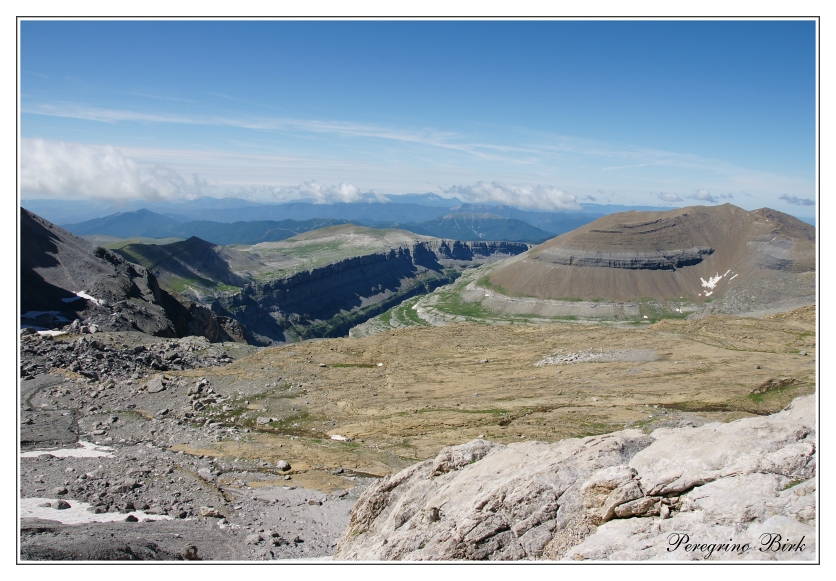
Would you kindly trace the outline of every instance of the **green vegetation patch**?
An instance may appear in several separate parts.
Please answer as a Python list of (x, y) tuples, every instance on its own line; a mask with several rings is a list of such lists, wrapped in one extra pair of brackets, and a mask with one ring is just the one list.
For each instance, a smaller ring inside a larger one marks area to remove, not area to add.
[(462, 316), (470, 320), (474, 320), (479, 321), (490, 318), (495, 318), (496, 314), (486, 308), (479, 302), (467, 302), (461, 296), (456, 293), (447, 293), (438, 300), (437, 308), (446, 313)]

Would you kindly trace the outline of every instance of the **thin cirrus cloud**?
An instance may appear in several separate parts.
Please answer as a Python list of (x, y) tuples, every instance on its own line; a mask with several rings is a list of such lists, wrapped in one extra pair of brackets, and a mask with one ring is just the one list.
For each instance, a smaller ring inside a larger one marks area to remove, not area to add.
[(567, 193), (555, 187), (536, 185), (511, 185), (498, 182), (489, 182), (480, 181), (473, 185), (467, 186), (456, 185), (445, 189), (444, 193), (455, 195), (470, 203), (486, 203), (508, 205), (523, 208), (546, 210), (579, 210), (583, 208), (578, 204), (576, 195)]
[(207, 116), (149, 113), (119, 109), (91, 107), (69, 103), (32, 105), (21, 108), (24, 113), (67, 118), (106, 123), (131, 122), (218, 126), (264, 131), (300, 132), (334, 134), (347, 137), (367, 137), (428, 146), (470, 154), (484, 160), (517, 163), (533, 163), (530, 158), (519, 158), (501, 154), (524, 154), (532, 153), (531, 148), (526, 148), (480, 143), (466, 143), (457, 133), (429, 128), (417, 130), (413, 129), (399, 129), (366, 123), (270, 117)]
[(469, 154), (483, 160), (529, 165), (536, 163), (539, 157), (570, 153), (628, 161), (632, 163), (603, 168), (604, 171), (653, 166), (692, 169), (733, 174), (746, 171), (726, 162), (703, 158), (699, 156), (635, 146), (616, 146), (591, 140), (560, 135), (546, 135), (541, 132), (534, 132), (535, 142), (520, 146), (502, 145), (466, 140), (458, 133), (431, 128), (415, 129), (395, 128), (368, 123), (279, 117), (249, 117), (214, 115), (190, 115), (155, 113), (110, 108), (92, 107), (70, 103), (24, 105), (22, 109), (24, 113), (68, 118), (106, 123), (130, 122), (217, 126), (263, 131), (293, 132), (331, 134), (347, 137), (374, 138), (432, 147)]
[(790, 196), (786, 194), (779, 196), (779, 199), (784, 201), (792, 205), (803, 206), (815, 206), (815, 201), (811, 199), (805, 198), (800, 198), (796, 196)]
[(66, 197), (71, 198), (78, 197), (105, 200), (136, 199), (163, 199), (192, 198), (201, 195), (205, 183), (201, 183), (195, 176), (190, 183), (178, 173), (162, 165), (140, 166), (134, 160), (124, 156), (111, 145), (100, 146), (39, 139), (22, 139), (21, 144), (21, 172), (20, 179), (21, 191), (27, 194), (55, 198)]

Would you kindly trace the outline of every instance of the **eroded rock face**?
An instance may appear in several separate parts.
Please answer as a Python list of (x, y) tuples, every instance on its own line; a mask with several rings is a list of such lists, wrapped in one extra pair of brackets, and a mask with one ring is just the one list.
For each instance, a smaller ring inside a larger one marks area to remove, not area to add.
[(381, 560), (510, 560), (542, 558), (584, 560), (812, 560), (816, 559), (815, 511), (815, 395), (796, 399), (788, 409), (768, 417), (749, 418), (726, 424), (708, 424), (698, 428), (658, 429), (649, 436), (635, 429), (550, 444), (535, 442), (502, 445), (480, 440), (442, 450), (437, 457), (415, 465), (372, 485), (359, 500), (335, 554), (336, 559)]
[(570, 518), (585, 510), (580, 487), (596, 470), (627, 463), (637, 452), (652, 443), (652, 439), (638, 430), (627, 430), (604, 436), (566, 440), (552, 445), (534, 442), (505, 446), (480, 440), (442, 450), (438, 457), (416, 465), (376, 483), (362, 496), (353, 510), (351, 522), (336, 551), (335, 558), (368, 560), (385, 559), (436, 560), (453, 559), (487, 559), (514, 560), (539, 557), (558, 529), (566, 527)]
[(569, 266), (577, 266), (639, 270), (666, 270), (673, 271), (679, 268), (699, 264), (705, 257), (714, 253), (714, 248), (698, 246), (690, 248), (650, 252), (600, 252), (581, 250), (557, 248), (550, 248), (539, 254), (535, 259), (545, 260), (551, 263)]

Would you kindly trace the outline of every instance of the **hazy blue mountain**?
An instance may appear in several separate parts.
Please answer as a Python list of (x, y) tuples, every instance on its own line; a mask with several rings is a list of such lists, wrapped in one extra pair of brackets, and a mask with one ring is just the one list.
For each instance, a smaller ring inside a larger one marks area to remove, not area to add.
[[(121, 238), (141, 237), (158, 238), (174, 237), (185, 238), (196, 236), (213, 244), (223, 245), (236, 244), (256, 244), (262, 242), (284, 240), (297, 234), (329, 226), (351, 222), (361, 224), (359, 220), (324, 218), (273, 221), (269, 220), (240, 221), (229, 223), (204, 220), (181, 222), (145, 209), (132, 212), (124, 212), (75, 224), (61, 226), (78, 235), (106, 235)], [(417, 223), (413, 222), (379, 221), (363, 224), (381, 228), (399, 228), (419, 234), (466, 241), (484, 240), (526, 242), (534, 243), (543, 241), (554, 236), (555, 232), (538, 228), (524, 221), (486, 213), (455, 213)]]
[(233, 197), (217, 198), (205, 196), (196, 199), (177, 201), (132, 200), (121, 204), (92, 200), (66, 200), (40, 199), (22, 200), (22, 206), (56, 224), (73, 224), (110, 216), (117, 213), (125, 213), (144, 209), (183, 222), (200, 218), (198, 214), (204, 211), (222, 210), (251, 206), (259, 206), (264, 204)]
[(164, 238), (168, 237), (187, 238), (196, 236), (214, 244), (224, 245), (235, 244), (256, 244), (262, 242), (283, 240), (300, 233), (333, 225), (346, 223), (346, 221), (329, 218), (322, 219), (271, 221), (264, 220), (244, 222), (224, 223), (201, 220), (181, 223), (166, 216), (143, 209), (132, 212), (125, 212), (76, 224), (69, 224), (62, 226), (69, 231), (81, 236), (96, 234), (125, 238), (137, 237)]
[(292, 220), (274, 221), (257, 221), (225, 223), (206, 221), (194, 221), (181, 224), (175, 236), (180, 237), (187, 237), (196, 236), (217, 245), (243, 244), (250, 245), (265, 242), (284, 240), (298, 234), (330, 226), (349, 223), (345, 220), (340, 220), (329, 218), (317, 218), (303, 221)]
[(164, 238), (177, 235), (173, 233), (182, 222), (146, 209), (141, 209), (130, 212), (122, 212), (101, 218), (97, 218), (79, 223), (62, 225), (67, 230), (80, 236), (95, 234), (103, 234), (122, 238), (139, 237)]
[(594, 220), (599, 216), (591, 213), (581, 212), (552, 212), (528, 210), (523, 210), (509, 206), (495, 206), (483, 204), (463, 204), (451, 209), (451, 213), (489, 213), (510, 219), (521, 220), (544, 231), (553, 235), (558, 235), (572, 230)]
[(193, 213), (193, 218), (223, 222), (262, 220), (306, 220), (314, 218), (336, 218), (365, 223), (369, 221), (420, 222), (432, 219), (449, 213), (448, 208), (410, 204), (367, 202), (357, 203), (321, 204), (294, 202), (291, 203), (264, 205), (224, 210), (205, 210)]
[(135, 209), (129, 206), (119, 207), (112, 203), (88, 200), (65, 200), (43, 199), (22, 200), (21, 206), (41, 217), (55, 224), (77, 223), (112, 215), (119, 212), (130, 211)]
[(386, 195), (386, 197), (393, 203), (407, 203), (427, 206), (431, 206), (448, 208), (463, 204), (461, 200), (455, 197), (451, 198), (445, 198), (433, 193), (426, 193), (422, 194)]
[(538, 243), (553, 237), (552, 233), (546, 232), (523, 221), (491, 214), (457, 213), (448, 215), (418, 224), (401, 225), (401, 228), (420, 234), (442, 238), (466, 241), (504, 241)]

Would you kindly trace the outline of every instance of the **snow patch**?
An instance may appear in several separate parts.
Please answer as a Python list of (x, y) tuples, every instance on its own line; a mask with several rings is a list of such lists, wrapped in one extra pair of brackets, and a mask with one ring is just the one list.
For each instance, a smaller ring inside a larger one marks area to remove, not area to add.
[(341, 441), (349, 441), (347, 440), (349, 439), (344, 436), (337, 434), (329, 436), (332, 440)]
[(715, 276), (709, 278), (707, 281), (701, 277), (700, 280), (703, 287), (710, 290), (705, 292), (705, 296), (710, 296), (713, 292), (714, 289), (719, 282), (721, 280), (731, 272), (729, 268), (723, 275), (719, 275), (719, 273), (715, 273)]
[(50, 330), (39, 330), (36, 332), (40, 335), (48, 335), (54, 337), (68, 334), (68, 333), (64, 331)]
[(24, 452), (19, 455), (23, 458), (30, 458), (37, 457), (43, 454), (49, 454), (56, 457), (91, 458), (100, 457), (113, 457), (112, 448), (104, 446), (100, 446), (90, 442), (79, 441), (80, 448), (75, 448), (51, 450), (40, 450)]
[(86, 293), (87, 292), (83, 290), (76, 293), (77, 297), (82, 298), (89, 300), (95, 304), (100, 306), (106, 304), (106, 300), (102, 299), (98, 299)]
[(87, 511), (91, 504), (69, 499), (65, 499), (71, 506), (66, 509), (38, 506), (47, 502), (52, 503), (57, 499), (41, 498), (20, 498), (20, 518), (35, 518), (56, 521), (66, 524), (83, 524), (95, 522), (111, 522), (124, 521), (129, 514), (134, 516), (140, 521), (169, 520), (173, 518), (166, 515), (151, 515), (139, 510), (128, 513), (105, 513), (97, 514)]

